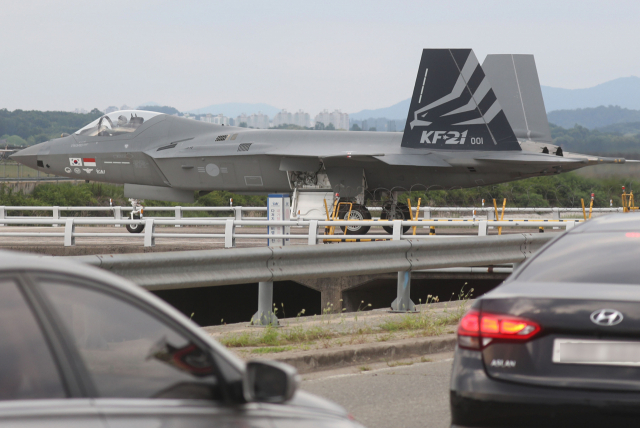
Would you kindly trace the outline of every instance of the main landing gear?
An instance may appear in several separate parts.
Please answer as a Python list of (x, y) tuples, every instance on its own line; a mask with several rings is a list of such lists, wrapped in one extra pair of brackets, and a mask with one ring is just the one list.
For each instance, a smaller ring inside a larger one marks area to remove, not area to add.
[[(355, 203), (341, 203), (338, 212), (338, 219), (343, 220), (371, 220), (372, 217), (370, 211), (363, 205)], [(370, 230), (370, 226), (358, 225), (353, 226), (341, 226), (341, 230), (347, 234), (348, 235), (364, 235)]]

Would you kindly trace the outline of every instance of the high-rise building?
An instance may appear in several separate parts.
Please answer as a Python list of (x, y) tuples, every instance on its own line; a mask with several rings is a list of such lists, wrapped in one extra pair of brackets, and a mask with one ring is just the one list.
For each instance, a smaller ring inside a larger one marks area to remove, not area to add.
[(239, 126), (242, 122), (246, 123), (248, 127), (252, 128), (261, 129), (265, 129), (269, 128), (269, 117), (266, 115), (260, 112), (257, 114), (252, 114), (248, 116), (244, 113), (240, 115), (236, 118), (237, 125)]
[(229, 126), (230, 122), (230, 119), (222, 114), (215, 115), (208, 113), (204, 115), (200, 115), (200, 116), (199, 120), (202, 121), (215, 124)]
[(282, 125), (290, 124), (302, 127), (311, 127), (310, 115), (301, 110), (292, 114), (284, 109), (277, 114), (272, 121), (272, 125), (275, 127)]
[(335, 129), (349, 130), (349, 114), (343, 113), (339, 110), (335, 110), (330, 114), (326, 108), (325, 110), (319, 113), (315, 117), (315, 122), (318, 123), (318, 122), (323, 123), (326, 128), (331, 123)]

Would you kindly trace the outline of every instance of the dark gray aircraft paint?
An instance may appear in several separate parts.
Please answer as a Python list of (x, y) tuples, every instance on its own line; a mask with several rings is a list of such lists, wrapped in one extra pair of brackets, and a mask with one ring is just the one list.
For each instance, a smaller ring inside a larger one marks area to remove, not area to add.
[(568, 153), (552, 144), (533, 57), (529, 55), (489, 55), (482, 67), (471, 49), (427, 49), (423, 51), (404, 133), (324, 131), (259, 130), (221, 126), (153, 112), (123, 111), (108, 114), (73, 134), (24, 149), (11, 157), (17, 161), (47, 173), (87, 180), (124, 184), (127, 197), (192, 202), (194, 191), (226, 190), (241, 193), (257, 193), (326, 190), (338, 191), (341, 198), (354, 198), (363, 205), (365, 198), (384, 192), (470, 187), (505, 182), (529, 177), (550, 175), (601, 163), (622, 163), (626, 160)]

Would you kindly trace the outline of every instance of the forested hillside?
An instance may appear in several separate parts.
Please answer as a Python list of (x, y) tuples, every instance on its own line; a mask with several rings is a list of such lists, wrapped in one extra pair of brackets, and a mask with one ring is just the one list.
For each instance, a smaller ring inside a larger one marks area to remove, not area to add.
[(24, 139), (24, 143), (30, 145), (46, 141), (50, 139), (59, 137), (63, 133), (72, 133), (94, 120), (100, 117), (103, 113), (94, 108), (90, 113), (85, 114), (57, 111), (27, 111), (19, 110), (9, 111), (6, 109), (0, 109), (0, 138), (6, 139), (12, 136), (18, 137), (21, 139), (14, 138), (10, 139), (8, 143), (15, 144), (21, 144)]

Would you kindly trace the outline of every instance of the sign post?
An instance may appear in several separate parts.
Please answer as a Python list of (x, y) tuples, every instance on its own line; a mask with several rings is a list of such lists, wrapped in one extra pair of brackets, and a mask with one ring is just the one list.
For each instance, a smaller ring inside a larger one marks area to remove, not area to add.
[[(290, 218), (290, 199), (288, 194), (270, 194), (268, 197), (268, 221), (288, 221)], [(268, 235), (290, 235), (290, 226), (274, 226), (268, 225)], [(274, 238), (269, 238), (268, 241), (267, 246), (278, 246), (289, 245), (290, 239)]]

